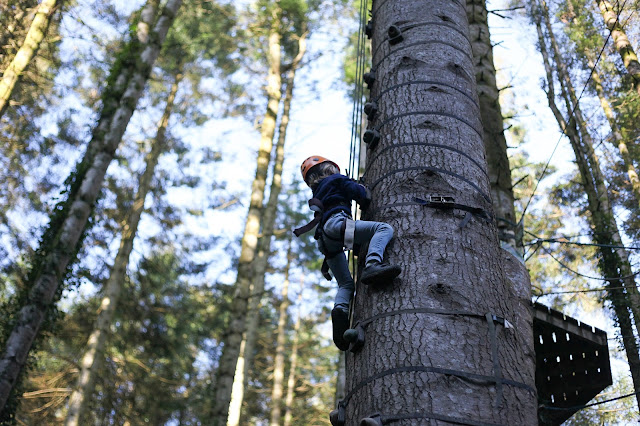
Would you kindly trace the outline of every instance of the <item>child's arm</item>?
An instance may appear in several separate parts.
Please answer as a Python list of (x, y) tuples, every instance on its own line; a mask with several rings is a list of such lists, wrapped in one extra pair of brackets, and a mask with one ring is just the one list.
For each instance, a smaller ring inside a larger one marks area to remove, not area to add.
[(369, 202), (371, 199), (371, 194), (369, 189), (353, 180), (349, 179), (344, 181), (343, 187), (347, 195), (348, 196), (356, 201), (361, 205), (365, 202)]

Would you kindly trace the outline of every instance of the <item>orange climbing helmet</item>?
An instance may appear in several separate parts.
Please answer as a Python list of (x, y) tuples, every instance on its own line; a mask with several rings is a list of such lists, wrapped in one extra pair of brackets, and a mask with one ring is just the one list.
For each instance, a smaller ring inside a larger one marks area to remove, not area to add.
[(311, 168), (319, 164), (323, 163), (328, 162), (332, 164), (340, 171), (340, 167), (334, 162), (326, 158), (319, 156), (311, 156), (304, 160), (301, 166), (301, 173), (304, 181), (306, 181), (307, 174)]

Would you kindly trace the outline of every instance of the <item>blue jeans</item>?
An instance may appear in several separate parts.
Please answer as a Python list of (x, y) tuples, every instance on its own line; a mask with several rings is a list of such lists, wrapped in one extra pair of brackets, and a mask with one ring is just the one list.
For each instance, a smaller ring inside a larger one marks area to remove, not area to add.
[[(343, 249), (343, 244), (341, 236), (341, 229), (344, 221), (351, 218), (344, 212), (338, 212), (330, 217), (324, 224), (322, 241), (317, 242), (323, 245), (327, 253), (339, 252), (334, 256), (327, 259), (327, 263), (338, 284), (338, 289), (335, 300), (335, 307), (347, 310), (355, 289), (354, 281), (348, 267), (348, 262)], [(366, 264), (375, 261), (382, 262), (385, 249), (389, 241), (393, 238), (394, 230), (389, 224), (383, 222), (365, 221), (358, 220), (355, 224), (354, 242), (358, 245), (369, 243), (366, 259)]]

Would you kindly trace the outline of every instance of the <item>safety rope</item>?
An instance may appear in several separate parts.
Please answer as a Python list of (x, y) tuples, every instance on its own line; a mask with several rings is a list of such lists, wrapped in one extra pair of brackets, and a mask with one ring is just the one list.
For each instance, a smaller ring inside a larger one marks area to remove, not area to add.
[(500, 424), (483, 422), (479, 421), (464, 419), (457, 417), (448, 416), (431, 412), (414, 412), (416, 413), (396, 414), (391, 415), (387, 414), (381, 414), (377, 413), (368, 417), (380, 424), (384, 425), (396, 422), (402, 420), (407, 420), (430, 419), (443, 421), (448, 423), (469, 426), (501, 426)]

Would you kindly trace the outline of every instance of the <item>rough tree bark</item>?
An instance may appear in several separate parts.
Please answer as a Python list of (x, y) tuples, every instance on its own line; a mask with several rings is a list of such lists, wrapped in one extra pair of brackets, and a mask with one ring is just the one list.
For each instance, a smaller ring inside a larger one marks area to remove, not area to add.
[(126, 271), (141, 216), (144, 209), (144, 204), (146, 197), (150, 190), (152, 181), (159, 157), (166, 149), (166, 132), (180, 81), (183, 73), (178, 72), (170, 89), (163, 115), (158, 125), (157, 132), (150, 151), (146, 158), (146, 169), (140, 177), (137, 191), (131, 209), (123, 225), (122, 229), (120, 246), (104, 290), (104, 295), (98, 313), (94, 329), (88, 340), (85, 352), (80, 362), (80, 370), (75, 389), (70, 397), (65, 425), (70, 426), (79, 426), (88, 401), (94, 393), (96, 374), (104, 356), (104, 348), (122, 290), (122, 285), (126, 277)]
[(230, 320), (222, 338), (224, 346), (216, 373), (214, 402), (212, 401), (213, 408), (210, 417), (210, 423), (214, 426), (224, 426), (227, 421), (235, 372), (241, 349), (241, 345), (246, 328), (246, 318), (253, 270), (252, 265), (256, 254), (265, 186), (272, 148), (281, 94), (281, 38), (279, 26), (280, 18), (280, 9), (275, 7), (271, 21), (268, 56), (269, 68), (267, 91), (268, 100), (267, 109), (261, 127), (261, 139), (258, 153), (256, 174), (252, 184), (250, 205), (241, 244), (241, 251), (237, 271), (237, 275), (230, 312)]
[(48, 30), (51, 21), (59, 3), (59, 0), (44, 0), (40, 4), (22, 45), (8, 66), (4, 71), (0, 84), (0, 118), (2, 117), (9, 103), (14, 88), (22, 74), (36, 54), (38, 49)]
[[(577, 105), (573, 103), (569, 94), (572, 89), (570, 80), (565, 80), (563, 76), (559, 76), (563, 98), (569, 112), (575, 109), (578, 114), (567, 123), (556, 103), (552, 68), (542, 28), (542, 18), (548, 23), (548, 15), (544, 3), (538, 11), (534, 9), (531, 13), (537, 29), (540, 51), (542, 55), (547, 79), (547, 96), (549, 105), (559, 125), (564, 131), (571, 143), (587, 197), (588, 205), (594, 230), (594, 239), (598, 244), (622, 246), (622, 244), (610, 203), (606, 186), (589, 135), (580, 134), (576, 122), (582, 116)], [(640, 362), (638, 346), (633, 333), (633, 325), (630, 310), (630, 302), (621, 286), (628, 286), (629, 280), (633, 280), (626, 250), (599, 247), (600, 257), (600, 267), (604, 276), (609, 278), (607, 295), (621, 330), (622, 340), (629, 364), (635, 391), (640, 391)], [(556, 68), (560, 74), (564, 67), (561, 62)], [(561, 56), (555, 56), (555, 61), (561, 61)], [(583, 122), (581, 128), (585, 127)]]
[(60, 288), (69, 264), (73, 259), (102, 186), (105, 174), (134, 111), (165, 37), (183, 0), (168, 0), (151, 31), (147, 33), (148, 21), (143, 18), (138, 26), (140, 40), (132, 40), (131, 50), (125, 51), (126, 55), (133, 55), (119, 62), (113, 69), (103, 96), (103, 106), (100, 117), (84, 157), (71, 177), (71, 187), (68, 197), (49, 224), (29, 275), (28, 294), (13, 323), (0, 363), (0, 411), (5, 404), (23, 366), (36, 336), (47, 314), (61, 294)]
[(516, 249), (519, 254), (523, 252), (521, 232), (518, 232), (514, 207), (514, 199), (510, 167), (507, 152), (507, 145), (504, 133), (504, 126), (502, 113), (499, 101), (500, 92), (496, 82), (496, 72), (493, 60), (493, 53), (487, 18), (487, 12), (485, 0), (467, 0), (467, 15), (469, 22), (469, 30), (471, 41), (481, 117), (483, 125), (483, 138), (486, 154), (494, 210), (496, 217), (500, 241)]
[[(458, 0), (447, 1), (377, 0), (373, 2), (373, 68), (376, 77), (370, 95), (378, 98), (379, 113), (371, 125), (382, 134), (378, 146), (368, 150), (364, 181), (373, 192), (373, 201), (364, 218), (389, 222), (397, 233), (387, 252), (390, 262), (401, 264), (403, 271), (398, 279), (379, 289), (358, 286), (353, 320), (364, 329), (364, 346), (355, 353), (347, 352), (347, 395), (343, 401), (347, 425), (378, 424), (370, 416), (380, 412), (382, 422), (403, 421), (403, 425), (437, 421), (466, 424), (485, 423), (537, 425), (531, 311), (518, 302), (520, 292), (506, 275), (495, 220), (482, 220), (482, 214), (471, 214), (463, 209), (441, 209), (425, 207), (413, 199), (434, 196), (453, 197), (456, 203), (492, 214), (491, 189), (484, 152), (483, 137), (465, 3)], [(391, 24), (401, 28), (403, 40), (391, 45), (387, 36)]]
[(253, 270), (251, 274), (253, 281), (251, 286), (246, 331), (242, 342), (235, 373), (227, 422), (227, 426), (238, 426), (240, 422), (242, 404), (252, 364), (259, 319), (259, 308), (262, 294), (264, 290), (265, 276), (268, 263), (278, 204), (278, 199), (282, 186), (281, 181), (284, 158), (284, 147), (289, 119), (289, 114), (293, 93), (295, 73), (306, 51), (306, 34), (300, 36), (298, 53), (291, 65), (285, 81), (285, 91), (276, 147), (270, 195), (261, 217), (262, 234), (258, 242), (257, 254), (252, 266)]
[(290, 271), (294, 258), (291, 241), (290, 240), (286, 256), (287, 262), (281, 295), (282, 300), (279, 309), (279, 313), (276, 342), (276, 351), (274, 360), (273, 383), (271, 398), (271, 405), (270, 426), (279, 426), (282, 415), (282, 402), (284, 382), (285, 362), (286, 327), (288, 318), (288, 310), (290, 303), (288, 296)]
[(608, 0), (595, 0), (602, 14), (605, 24), (611, 33), (614, 43), (615, 48), (621, 56), (622, 61), (633, 81), (635, 89), (640, 95), (640, 63), (636, 54), (618, 18), (617, 14)]

